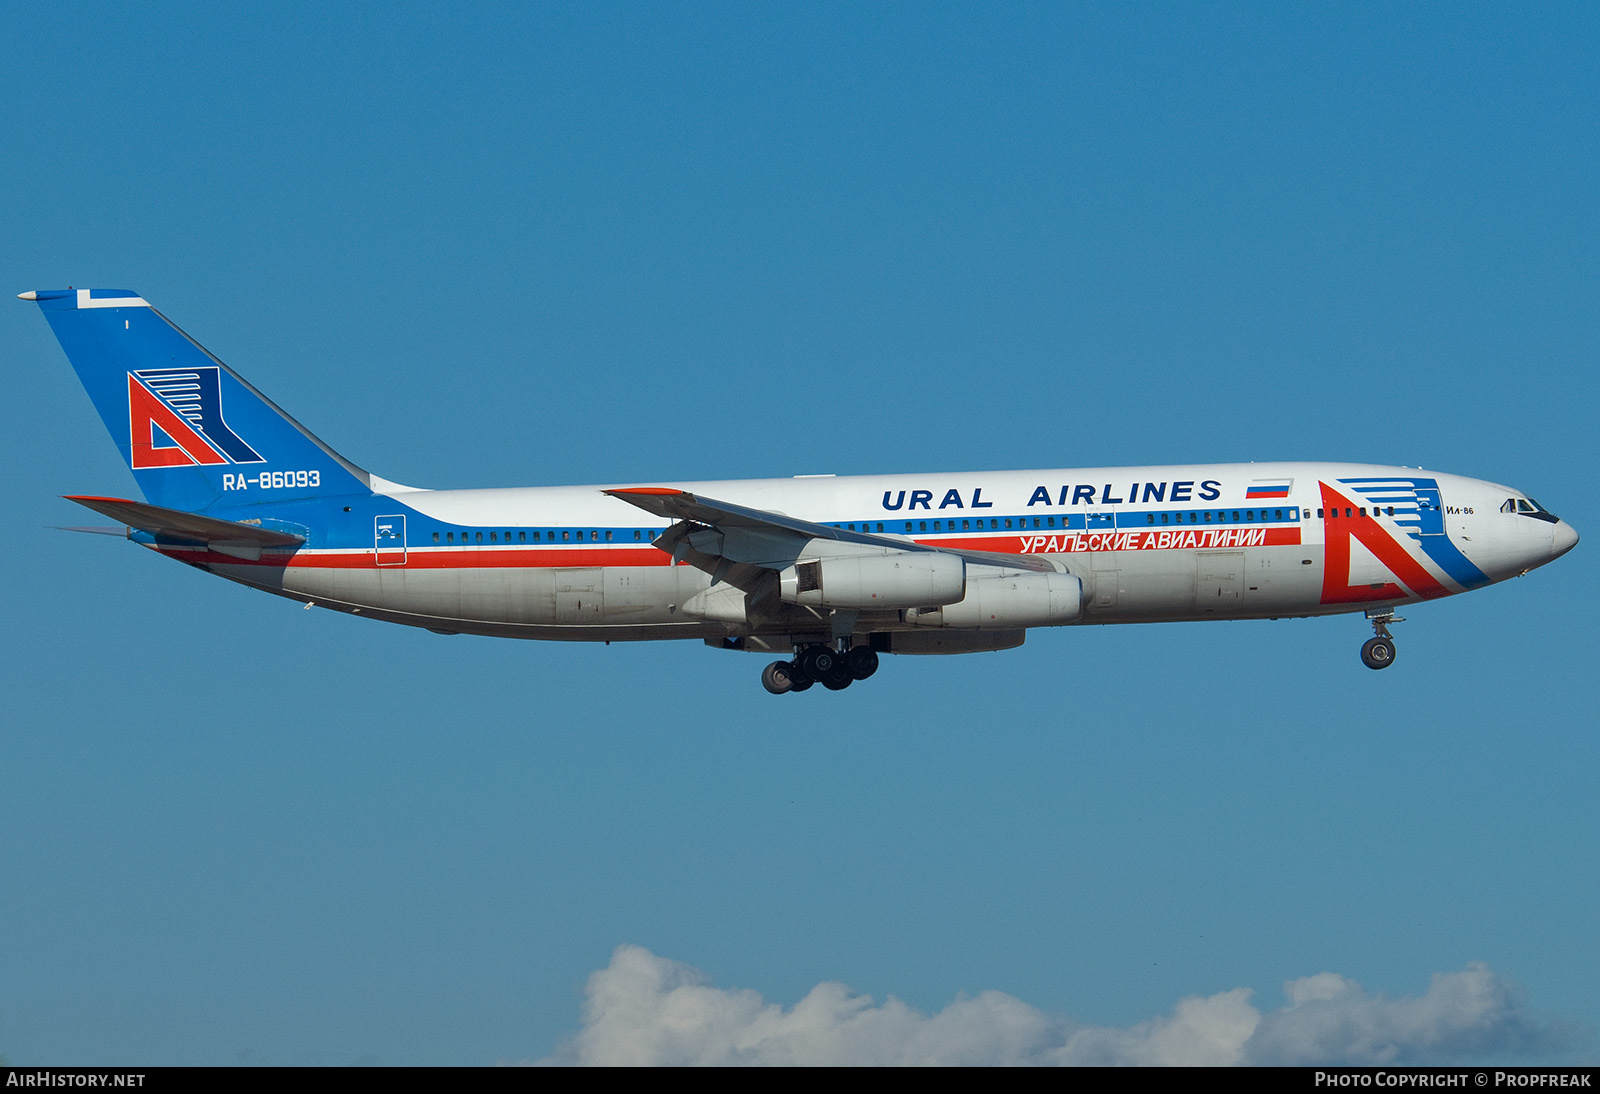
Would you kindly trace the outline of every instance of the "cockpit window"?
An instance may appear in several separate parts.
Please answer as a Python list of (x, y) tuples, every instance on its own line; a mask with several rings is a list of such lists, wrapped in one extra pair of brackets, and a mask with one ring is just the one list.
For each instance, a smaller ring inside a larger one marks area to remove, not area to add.
[(1501, 512), (1526, 515), (1538, 520), (1554, 523), (1559, 519), (1532, 499), (1520, 498), (1509, 498), (1501, 507)]

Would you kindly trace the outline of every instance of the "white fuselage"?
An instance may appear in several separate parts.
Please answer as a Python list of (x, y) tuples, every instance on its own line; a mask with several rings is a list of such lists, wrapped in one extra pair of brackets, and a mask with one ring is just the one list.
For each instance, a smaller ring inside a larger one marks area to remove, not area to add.
[[(847, 531), (965, 553), (971, 575), (1005, 574), (1007, 561), (1037, 555), (1081, 583), (1081, 606), (1062, 623), (1113, 623), (1292, 616), (1371, 610), (1443, 596), (1524, 573), (1568, 550), (1577, 535), (1555, 517), (1518, 512), (1519, 491), (1480, 480), (1413, 469), (1350, 464), (1276, 463), (781, 479), (669, 484), (671, 489)], [(738, 590), (719, 589), (714, 575), (651, 545), (672, 523), (591, 487), (426, 491), (386, 485), (369, 506), (349, 506), (342, 525), (311, 529), (304, 548), (248, 561), (163, 547), (229, 578), (326, 606), (437, 630), (546, 639), (615, 640), (672, 638), (757, 639), (761, 649), (839, 635), (837, 613), (790, 605), (778, 613), (747, 610)], [(842, 623), (845, 633), (915, 633), (904, 652), (940, 652), (937, 618), (857, 604)], [(1021, 641), (1022, 626), (1004, 615), (947, 629), (995, 633), (967, 636), (965, 648), (998, 648)]]

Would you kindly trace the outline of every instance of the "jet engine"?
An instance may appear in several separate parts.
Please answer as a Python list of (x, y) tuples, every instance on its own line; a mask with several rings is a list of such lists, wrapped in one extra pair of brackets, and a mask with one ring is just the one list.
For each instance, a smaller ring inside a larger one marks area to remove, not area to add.
[(961, 600), (967, 589), (966, 563), (958, 556), (935, 552), (895, 552), (880, 554), (804, 559), (782, 569), (779, 575), (779, 598), (787, 603), (820, 607), (871, 610), (893, 610), (951, 604)]
[(1082, 608), (1082, 586), (1079, 577), (1061, 573), (1024, 572), (977, 576), (975, 571), (967, 581), (965, 598), (939, 606), (924, 605), (903, 611), (904, 621), (920, 626), (968, 629), (1009, 629), (1067, 624), (1079, 620)]

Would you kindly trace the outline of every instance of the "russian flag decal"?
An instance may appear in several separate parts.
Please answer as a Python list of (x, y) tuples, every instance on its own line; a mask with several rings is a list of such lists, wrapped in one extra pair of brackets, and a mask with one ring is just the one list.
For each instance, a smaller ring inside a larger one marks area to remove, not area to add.
[(1293, 479), (1289, 478), (1281, 479), (1254, 479), (1246, 491), (1245, 500), (1249, 501), (1287, 498), (1292, 487)]

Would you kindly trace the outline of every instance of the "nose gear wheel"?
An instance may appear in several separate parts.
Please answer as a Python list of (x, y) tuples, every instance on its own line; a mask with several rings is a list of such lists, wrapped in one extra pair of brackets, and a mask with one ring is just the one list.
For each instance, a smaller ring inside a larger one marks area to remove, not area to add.
[(1372, 626), (1375, 636), (1365, 642), (1361, 648), (1361, 660), (1370, 669), (1378, 670), (1390, 667), (1396, 656), (1396, 645), (1388, 630), (1390, 624), (1404, 622), (1403, 618), (1398, 616), (1391, 610), (1377, 612), (1368, 611), (1366, 615)]

